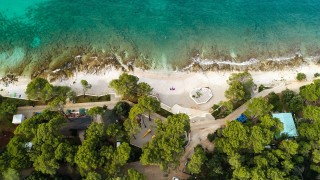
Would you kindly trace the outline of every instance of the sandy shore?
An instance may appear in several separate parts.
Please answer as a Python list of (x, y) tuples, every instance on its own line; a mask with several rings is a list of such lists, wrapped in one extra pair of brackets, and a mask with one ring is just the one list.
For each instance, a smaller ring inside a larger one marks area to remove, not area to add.
[[(153, 93), (157, 95), (162, 102), (172, 107), (173, 105), (177, 104), (185, 107), (198, 109), (207, 111), (215, 103), (225, 100), (224, 93), (228, 86), (227, 81), (230, 75), (236, 72), (200, 72), (196, 73), (190, 72), (176, 72), (154, 71), (144, 71), (137, 69), (135, 71), (129, 73), (139, 77), (141, 82), (146, 82), (154, 88)], [(53, 82), (54, 85), (62, 85), (69, 86), (79, 94), (82, 94), (82, 90), (80, 82), (83, 78), (92, 84), (92, 88), (88, 90), (87, 94), (101, 95), (114, 92), (112, 89), (108, 88), (108, 85), (111, 80), (118, 78), (121, 73), (120, 71), (112, 69), (113, 70), (108, 70), (99, 74), (87, 74), (80, 72), (76, 73), (73, 78), (66, 80)], [(320, 66), (311, 63), (308, 65), (304, 65), (300, 67), (289, 70), (277, 71), (251, 71), (254, 81), (258, 86), (262, 84), (266, 86), (274, 87), (284, 83), (295, 81), (296, 74), (299, 72), (305, 73), (308, 80), (312, 80), (315, 73), (320, 72)], [(0, 84), (0, 94), (4, 96), (11, 96), (16, 95), (16, 97), (26, 98), (25, 91), (27, 85), (30, 81), (30, 79), (26, 77), (19, 77), (19, 81), (6, 87), (2, 84)], [(196, 105), (189, 96), (189, 92), (194, 88), (198, 88), (199, 87), (209, 87), (213, 92), (213, 98), (207, 103), (203, 105)], [(170, 90), (171, 87), (175, 87), (174, 91)]]

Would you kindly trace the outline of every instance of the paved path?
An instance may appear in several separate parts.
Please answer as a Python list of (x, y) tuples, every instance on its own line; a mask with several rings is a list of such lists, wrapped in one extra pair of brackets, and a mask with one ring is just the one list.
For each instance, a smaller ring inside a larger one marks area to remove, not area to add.
[[(74, 104), (70, 103), (65, 105), (64, 107), (64, 111), (66, 111), (68, 109), (73, 109), (77, 111), (81, 108), (89, 109), (96, 106), (104, 106), (104, 105), (108, 106), (109, 109), (112, 109), (115, 105), (118, 102), (116, 101), (105, 101), (101, 102), (97, 102), (81, 103), (76, 103)], [(41, 112), (47, 108), (49, 106), (45, 105), (40, 105), (42, 106), (34, 106), (36, 107), (30, 106), (18, 107), (17, 115), (18, 114), (24, 114), (27, 118), (31, 117), (37, 112)]]
[[(191, 126), (191, 140), (189, 144), (186, 148), (183, 156), (180, 161), (180, 165), (178, 171), (179, 172), (171, 172), (170, 177), (175, 176), (179, 177), (186, 180), (189, 176), (181, 172), (185, 167), (184, 163), (190, 158), (193, 152), (195, 147), (199, 144), (206, 148), (210, 151), (212, 151), (215, 145), (207, 140), (207, 135), (214, 132), (228, 121), (234, 120), (238, 117), (246, 110), (248, 102), (238, 108), (226, 117), (221, 119), (213, 120), (198, 121), (190, 124)], [(265, 90), (259, 93), (255, 93), (253, 97), (265, 97), (271, 92), (279, 93), (286, 89), (289, 89), (298, 92), (300, 87), (309, 84), (313, 82), (313, 81), (298, 82), (294, 81), (296, 82), (291, 82), (286, 84), (284, 83), (270, 89)]]

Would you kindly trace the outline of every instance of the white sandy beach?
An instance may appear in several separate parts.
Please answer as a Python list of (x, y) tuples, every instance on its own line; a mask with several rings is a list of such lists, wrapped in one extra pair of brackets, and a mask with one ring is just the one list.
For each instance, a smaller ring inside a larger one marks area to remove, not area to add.
[[(166, 104), (171, 107), (176, 104), (184, 107), (198, 109), (205, 111), (208, 111), (212, 105), (226, 99), (223, 94), (228, 87), (227, 81), (230, 75), (236, 72), (199, 72), (195, 73), (191, 72), (176, 72), (154, 71), (144, 71), (137, 69), (133, 72), (129, 73), (138, 76), (141, 82), (145, 82), (149, 84), (154, 88), (153, 93), (157, 95), (162, 103)], [(67, 80), (54, 82), (53, 85), (62, 85), (69, 86), (79, 94), (82, 94), (82, 90), (80, 82), (83, 78), (87, 81), (92, 84), (92, 88), (86, 94), (101, 95), (105, 95), (103, 94), (114, 92), (112, 89), (108, 88), (108, 83), (113, 79), (118, 78), (121, 72), (113, 69), (114, 70), (108, 70), (99, 74), (86, 74), (82, 72), (76, 73), (74, 77)], [(258, 87), (261, 83), (266, 86), (274, 87), (286, 83), (295, 81), (296, 74), (299, 72), (305, 73), (309, 81), (313, 79), (314, 73), (320, 72), (320, 66), (312, 63), (308, 65), (304, 65), (300, 67), (289, 70), (277, 71), (269, 71), (265, 72), (259, 71), (251, 71), (254, 81)], [(27, 84), (31, 81), (26, 77), (19, 77), (19, 81), (6, 87), (2, 84), (0, 84), (0, 94), (4, 96), (11, 96), (16, 95), (16, 97), (26, 98), (25, 92)], [(189, 92), (194, 88), (198, 88), (199, 87), (208, 87), (213, 91), (213, 96), (208, 103), (201, 105), (197, 105), (189, 96)], [(175, 88), (175, 90), (170, 90), (171, 86)]]

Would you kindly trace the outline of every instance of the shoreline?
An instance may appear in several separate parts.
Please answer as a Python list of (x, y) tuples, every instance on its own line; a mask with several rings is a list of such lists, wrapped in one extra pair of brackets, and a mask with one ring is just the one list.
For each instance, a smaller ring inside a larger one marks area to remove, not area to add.
[(241, 59), (241, 57), (226, 55), (216, 57), (215, 55), (209, 56), (201, 55), (200, 51), (192, 52), (182, 59), (177, 59), (174, 61), (168, 61), (166, 57), (164, 63), (161, 58), (157, 60), (150, 58), (146, 55), (140, 53), (136, 54), (129, 54), (124, 49), (123, 51), (111, 49), (107, 50), (103, 49), (96, 49), (91, 46), (75, 46), (60, 48), (55, 46), (50, 50), (43, 50), (44, 52), (37, 50), (24, 50), (20, 47), (15, 47), (12, 49), (8, 49), (0, 53), (0, 61), (2, 65), (0, 67), (0, 75), (10, 74), (31, 76), (33, 78), (39, 76), (45, 77), (49, 74), (53, 80), (62, 76), (70, 77), (75, 71), (85, 71), (89, 73), (95, 73), (110, 68), (120, 69), (124, 71), (133, 71), (137, 69), (156, 71), (160, 70), (167, 71), (189, 71), (193, 72), (202, 71), (246, 71), (244, 70), (264, 71), (288, 69), (299, 66), (306, 63), (312, 62), (316, 62), (320, 63), (320, 55), (310, 56), (303, 56), (300, 52), (290, 53), (285, 56), (265, 56), (257, 57), (253, 54), (246, 59)]
[[(215, 72), (211, 71), (195, 72), (191, 72), (187, 71), (183, 72), (179, 71), (147, 70), (142, 70), (137, 68), (127, 73), (140, 77), (139, 78), (140, 82), (146, 82), (154, 89), (152, 94), (158, 96), (161, 102), (171, 107), (176, 104), (188, 108), (192, 108), (207, 111), (215, 104), (225, 100), (224, 93), (228, 87), (227, 80), (232, 73), (240, 72), (242, 71), (221, 71)], [(95, 95), (102, 95), (115, 92), (107, 86), (111, 80), (118, 78), (123, 71), (112, 68), (109, 69), (100, 71), (94, 74), (93, 73), (81, 72), (76, 71), (72, 77), (60, 79), (52, 82), (53, 85), (69, 86), (78, 94), (82, 94), (82, 88), (80, 83), (81, 79), (85, 79), (92, 85), (92, 89), (89, 89), (87, 93)], [(296, 74), (300, 72), (305, 73), (308, 81), (312, 80), (314, 73), (320, 72), (320, 65), (310, 62), (294, 68), (284, 70), (262, 71), (247, 71), (252, 75), (254, 82), (258, 86), (262, 84), (269, 87), (274, 87), (295, 81)], [(15, 93), (18, 98), (21, 94), (21, 98), (26, 98), (25, 91), (26, 88), (31, 79), (26, 76), (17, 76), (18, 81), (8, 85), (7, 87), (2, 83), (0, 83), (0, 94), (4, 96), (11, 96)], [(193, 88), (208, 87), (213, 91), (213, 97), (206, 104), (200, 105), (195, 104), (193, 100), (189, 97), (189, 93)], [(170, 87), (175, 87), (175, 91), (170, 91)]]

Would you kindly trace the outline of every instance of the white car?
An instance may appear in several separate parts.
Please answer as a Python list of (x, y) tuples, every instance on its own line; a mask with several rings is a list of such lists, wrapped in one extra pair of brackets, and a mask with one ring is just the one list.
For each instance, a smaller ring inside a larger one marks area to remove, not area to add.
[(181, 180), (179, 178), (175, 177), (173, 177), (172, 180)]

